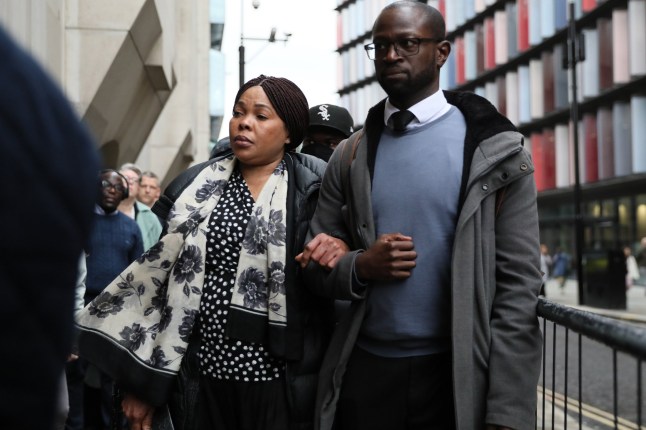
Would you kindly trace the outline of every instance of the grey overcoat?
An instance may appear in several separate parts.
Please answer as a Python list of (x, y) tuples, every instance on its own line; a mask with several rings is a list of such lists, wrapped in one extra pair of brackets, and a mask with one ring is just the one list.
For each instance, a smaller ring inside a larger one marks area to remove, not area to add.
[[(541, 335), (536, 313), (537, 296), (541, 282), (539, 267), (539, 233), (533, 165), (528, 152), (523, 146), (523, 137), (505, 117), (499, 114), (491, 104), (476, 94), (445, 92), (448, 101), (459, 108), (465, 117), (467, 125), (460, 209), (455, 235), (451, 269), (453, 382), (457, 430), (482, 430), (486, 424), (497, 424), (516, 429), (535, 429), (536, 389), (541, 363)], [(315, 215), (311, 225), (310, 238), (323, 231), (346, 240), (352, 249), (329, 274), (311, 265), (306, 269), (308, 284), (318, 295), (353, 301), (349, 311), (339, 322), (324, 361), (319, 380), (315, 429), (331, 430), (344, 371), (365, 314), (365, 294), (369, 294), (370, 286), (363, 293), (353, 289), (353, 262), (358, 252), (369, 247), (376, 240), (371, 205), (371, 179), (377, 145), (383, 126), (384, 100), (370, 110), (349, 174), (350, 190), (344, 188), (341, 177), (345, 164), (342, 155), (351, 138), (341, 144), (331, 158), (325, 174)]]

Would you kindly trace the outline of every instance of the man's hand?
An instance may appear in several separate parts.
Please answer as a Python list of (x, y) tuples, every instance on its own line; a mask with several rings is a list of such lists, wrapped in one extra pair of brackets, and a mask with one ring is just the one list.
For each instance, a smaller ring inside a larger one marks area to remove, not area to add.
[(411, 276), (411, 271), (416, 265), (416, 259), (417, 255), (414, 249), (414, 245), (411, 237), (398, 233), (391, 233), (381, 235), (368, 250), (358, 255), (355, 261), (355, 270), (356, 274), (360, 280), (378, 280), (382, 281), (389, 280), (405, 279)]
[(303, 252), (295, 257), (296, 261), (300, 263), (301, 267), (304, 268), (312, 261), (329, 270), (333, 269), (340, 258), (349, 251), (348, 245), (343, 241), (328, 235), (324, 233), (320, 233), (308, 243), (305, 246)]
[(129, 421), (131, 430), (152, 430), (152, 421), (155, 408), (148, 404), (127, 393), (122, 401), (122, 407), (124, 415)]

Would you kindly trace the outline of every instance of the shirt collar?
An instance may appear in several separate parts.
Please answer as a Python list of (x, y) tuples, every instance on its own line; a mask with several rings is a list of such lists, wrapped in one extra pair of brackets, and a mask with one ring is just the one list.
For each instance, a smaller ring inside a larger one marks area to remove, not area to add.
[(95, 204), (95, 214), (101, 215), (104, 216), (115, 216), (120, 211), (116, 210), (111, 213), (106, 213), (104, 209), (102, 208), (97, 204), (96, 206)]
[[(450, 108), (450, 107), (441, 89), (407, 109), (416, 116), (408, 126), (409, 129), (416, 128), (427, 124), (437, 119), (446, 113)], [(390, 119), (392, 114), (400, 110), (392, 104), (388, 98), (386, 101), (384, 113), (384, 122), (387, 126), (391, 126)]]

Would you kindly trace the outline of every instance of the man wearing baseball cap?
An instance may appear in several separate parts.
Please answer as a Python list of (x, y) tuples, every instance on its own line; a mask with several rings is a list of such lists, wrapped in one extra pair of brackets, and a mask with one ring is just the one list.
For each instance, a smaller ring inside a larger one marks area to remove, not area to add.
[(309, 125), (306, 136), (303, 141), (301, 152), (315, 156), (327, 162), (336, 146), (343, 140), (349, 137), (354, 131), (353, 127), (354, 121), (347, 109), (342, 107), (330, 104), (320, 104), (309, 109)]

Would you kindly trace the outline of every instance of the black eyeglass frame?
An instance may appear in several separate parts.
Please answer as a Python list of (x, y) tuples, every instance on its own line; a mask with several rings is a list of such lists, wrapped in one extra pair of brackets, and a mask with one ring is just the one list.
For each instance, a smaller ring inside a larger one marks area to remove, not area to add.
[(119, 193), (124, 194), (126, 190), (126, 188), (121, 184), (114, 184), (105, 179), (101, 180), (101, 185), (102, 189), (111, 189)]
[[(408, 37), (395, 40), (396, 41), (380, 42), (374, 42), (364, 45), (364, 48), (369, 59), (374, 61), (377, 57), (377, 53), (378, 49), (376, 45), (385, 45), (383, 55), (390, 51), (390, 46), (393, 46), (397, 55), (401, 57), (406, 57), (413, 56), (418, 54), (421, 43), (426, 42), (441, 42), (445, 40), (441, 38), (430, 38)], [(412, 42), (415, 49), (415, 51), (407, 52), (405, 47), (402, 46), (402, 43), (409, 43)]]

